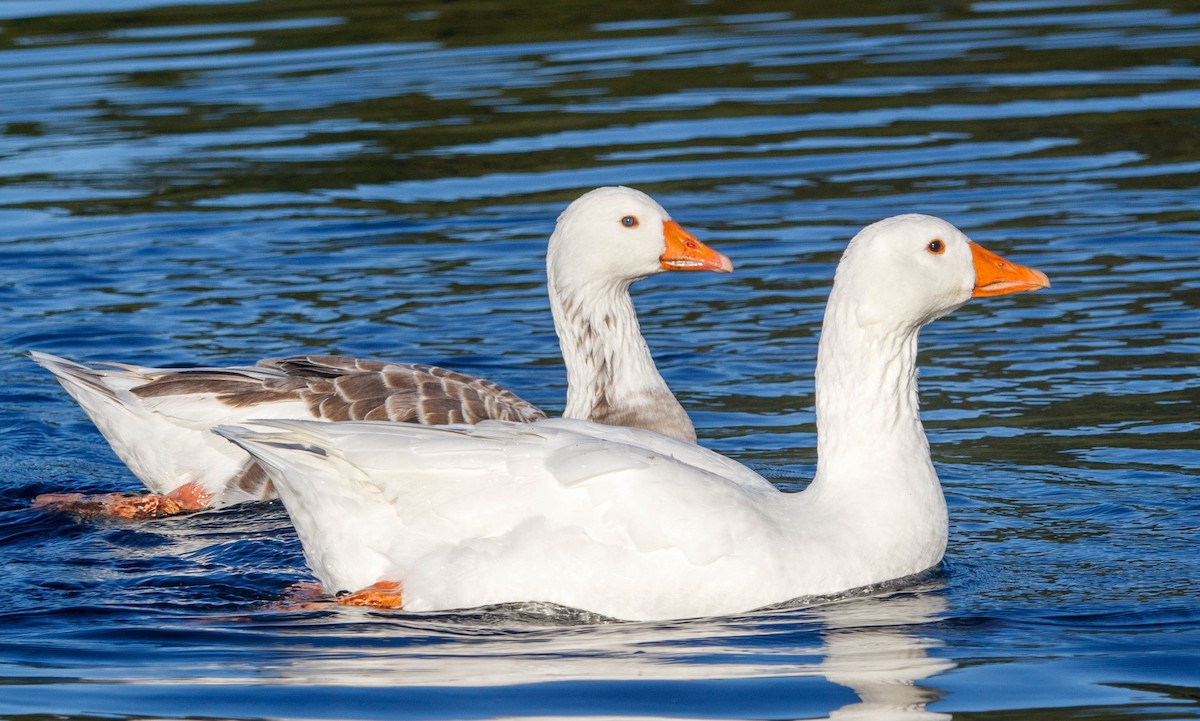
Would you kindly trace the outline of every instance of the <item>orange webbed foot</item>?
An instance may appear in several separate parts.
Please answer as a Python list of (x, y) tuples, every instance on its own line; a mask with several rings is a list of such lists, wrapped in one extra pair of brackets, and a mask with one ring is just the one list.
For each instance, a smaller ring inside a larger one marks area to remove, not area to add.
[(127, 519), (131, 520), (164, 517), (182, 512), (179, 504), (167, 496), (158, 494), (130, 495), (114, 493), (88, 495), (79, 493), (60, 493), (58, 494), (43, 494), (36, 497), (33, 506), (47, 510), (68, 513), (84, 517), (105, 517)]
[(198, 482), (188, 482), (171, 491), (167, 497), (180, 506), (180, 512), (198, 511), (208, 508), (212, 503), (212, 497)]
[(32, 506), (46, 510), (69, 513), (83, 517), (103, 517), (136, 520), (159, 518), (200, 510), (208, 506), (211, 498), (196, 483), (187, 483), (166, 495), (152, 493), (140, 495), (113, 493), (88, 495), (80, 493), (65, 493), (43, 494), (36, 497)]
[(378, 608), (398, 609), (402, 608), (402, 583), (394, 581), (380, 581), (368, 587), (355, 592), (337, 596), (336, 600), (337, 604), (356, 606), (366, 606)]

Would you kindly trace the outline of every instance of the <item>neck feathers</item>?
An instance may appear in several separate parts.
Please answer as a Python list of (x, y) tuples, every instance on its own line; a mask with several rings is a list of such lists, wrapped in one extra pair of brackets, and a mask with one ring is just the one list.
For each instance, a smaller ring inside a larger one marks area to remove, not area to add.
[(863, 321), (852, 307), (840, 304), (835, 290), (827, 307), (819, 349), (816, 376), (816, 402), (818, 433), (818, 466), (815, 482), (855, 483), (867, 486), (892, 483), (895, 475), (904, 474), (920, 476), (917, 480), (937, 480), (929, 459), (928, 443), (919, 416), (916, 363), (918, 327), (895, 328), (883, 323)]
[(563, 416), (606, 424), (643, 428), (690, 442), (696, 439), (693, 425), (659, 373), (641, 333), (627, 283), (606, 283), (593, 278), (586, 284), (573, 286), (556, 277), (551, 270), (550, 285), (551, 304), (568, 378), (567, 401)]
[[(948, 521), (944, 496), (929, 454), (929, 446), (919, 417), (916, 362), (918, 328), (889, 329), (878, 324), (856, 322), (854, 308), (839, 306), (832, 295), (825, 317), (818, 354), (816, 392), (818, 439), (817, 473), (807, 492), (798, 495), (815, 504), (817, 516), (838, 521), (847, 568), (867, 567), (886, 562), (887, 570), (881, 577), (900, 577), (931, 567), (941, 560), (948, 536)], [(851, 585), (874, 582), (873, 576), (850, 577)]]

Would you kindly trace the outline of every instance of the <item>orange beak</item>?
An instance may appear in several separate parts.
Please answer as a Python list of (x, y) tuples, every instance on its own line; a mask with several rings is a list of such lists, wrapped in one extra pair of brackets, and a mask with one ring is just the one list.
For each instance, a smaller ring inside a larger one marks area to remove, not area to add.
[(987, 297), (1003, 295), (1019, 292), (1033, 291), (1050, 287), (1050, 282), (1043, 272), (1010, 262), (973, 242), (969, 244), (972, 254), (976, 278), (972, 297)]
[(732, 263), (725, 255), (713, 250), (698, 240), (675, 221), (669, 220), (664, 222), (664, 233), (666, 245), (665, 252), (660, 258), (660, 267), (664, 270), (682, 270), (686, 271), (703, 270), (728, 273), (733, 271)]

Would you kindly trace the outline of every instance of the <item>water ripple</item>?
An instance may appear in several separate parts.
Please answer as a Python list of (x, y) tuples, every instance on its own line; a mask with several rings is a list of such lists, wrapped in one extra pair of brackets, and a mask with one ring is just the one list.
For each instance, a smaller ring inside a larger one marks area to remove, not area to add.
[[(0, 4), (0, 244), (4, 390), (0, 394), (0, 593), (0, 715), (275, 718), (564, 716), (943, 718), (947, 715), (1193, 717), (1200, 625), (1196, 612), (1200, 351), (1196, 112), (1200, 105), (1200, 16), (1182, 2), (995, 0), (895, 16), (883, 1), (817, 12), (778, 2), (627, 8), (618, 16), (571, 2), (551, 10), (506, 2), (406, 6), (402, 12), (359, 0), (330, 4), (52, 0)], [(951, 513), (951, 540), (944, 567), (907, 586), (713, 619), (635, 625), (541, 604), (426, 614), (384, 613), (295, 600), (310, 577), (282, 507), (271, 502), (143, 524), (80, 522), (29, 508), (37, 493), (131, 491), (139, 486), (63, 391), (22, 355), (27, 349), (151, 364), (230, 363), (307, 350), (432, 362), (493, 377), (549, 409), (561, 407), (566, 387), (545, 296), (542, 254), (556, 215), (580, 190), (606, 183), (636, 184), (654, 194), (683, 225), (733, 258), (738, 272), (721, 278), (663, 274), (634, 288), (643, 330), (666, 378), (692, 413), (704, 443), (752, 465), (788, 491), (805, 487), (815, 462), (812, 374), (824, 299), (844, 242), (863, 224), (897, 212), (930, 212), (950, 218), (981, 244), (1048, 273), (1055, 285), (1040, 294), (970, 303), (922, 333), (922, 413)]]

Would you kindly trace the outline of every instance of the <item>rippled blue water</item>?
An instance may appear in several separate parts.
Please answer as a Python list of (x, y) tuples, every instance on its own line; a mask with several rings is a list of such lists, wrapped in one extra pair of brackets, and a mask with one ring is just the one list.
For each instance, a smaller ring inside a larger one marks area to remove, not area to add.
[[(121, 0), (0, 2), (0, 374), (0, 715), (9, 718), (468, 718), (541, 716), (763, 718), (1155, 719), (1200, 717), (1200, 307), (1200, 12), (1187, 0), (1033, 0), (845, 5), (777, 2), (642, 4), (423, 3)], [(803, 607), (667, 624), (598, 623), (540, 606), (425, 615), (276, 605), (307, 572), (283, 510), (272, 503), (139, 524), (82, 522), (29, 508), (38, 492), (132, 490), (139, 487), (68, 397), (23, 355), (34, 348), (84, 360), (122, 360), (152, 365), (245, 363), (266, 356), (309, 350), (430, 362), (489, 376), (549, 409), (561, 408), (565, 385), (544, 293), (541, 252), (557, 212), (584, 189), (613, 182), (652, 192), (688, 229), (735, 259), (733, 277), (658, 276), (637, 288), (642, 325), (665, 376), (694, 416), (703, 443), (756, 467), (786, 488), (802, 488), (815, 463), (811, 378), (822, 305), (840, 249), (859, 226), (899, 211), (941, 214), (996, 251), (1049, 273), (1055, 287), (1043, 293), (970, 304), (923, 333), (921, 386), (926, 422), (952, 514), (946, 564), (909, 587)]]

